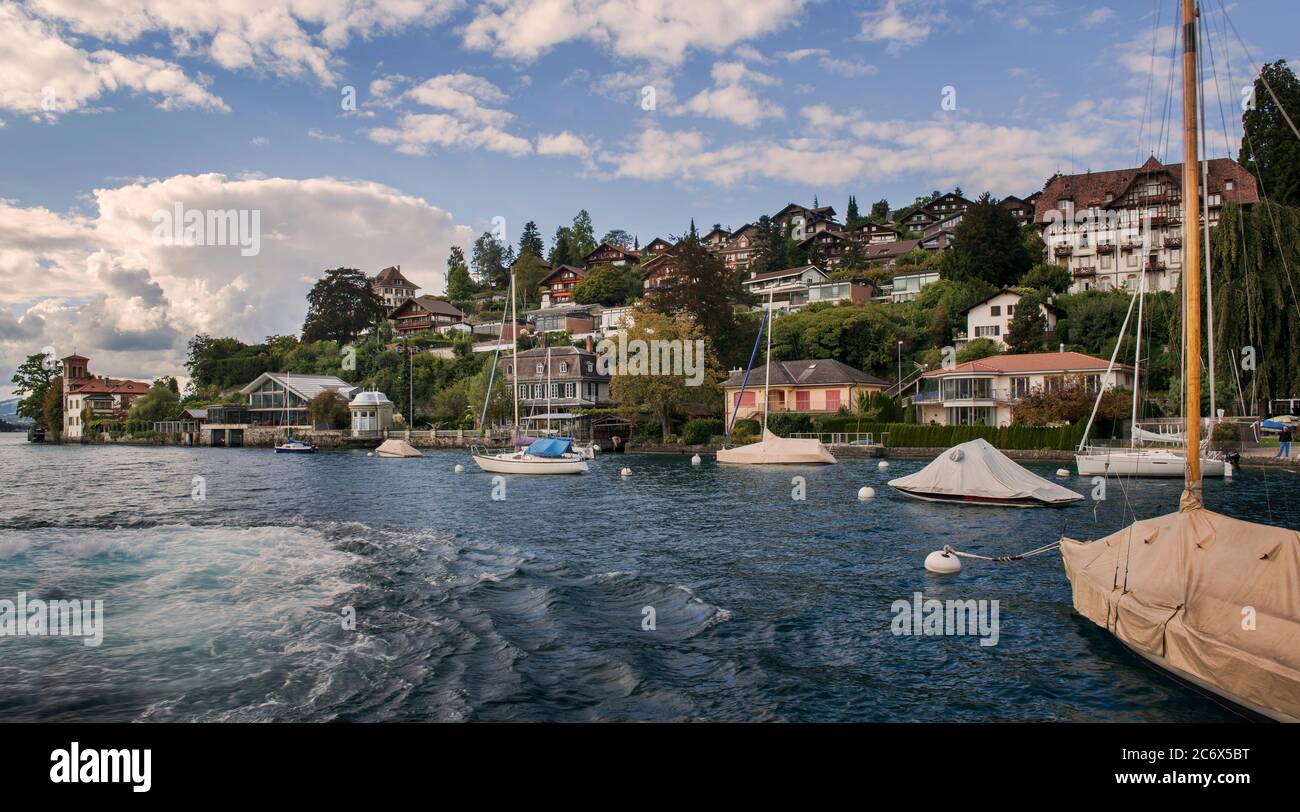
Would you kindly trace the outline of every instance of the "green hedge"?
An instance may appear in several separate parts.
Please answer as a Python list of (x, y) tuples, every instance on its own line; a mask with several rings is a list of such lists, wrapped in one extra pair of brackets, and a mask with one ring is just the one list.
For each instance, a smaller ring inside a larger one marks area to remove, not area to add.
[(871, 423), (856, 417), (835, 415), (818, 418), (815, 422), (815, 431), (825, 433), (870, 432), (879, 441), (890, 447), (910, 447), (945, 448), (978, 438), (984, 439), (996, 447), (1004, 449), (1036, 450), (1040, 449), (1071, 450), (1077, 446), (1084, 428), (1084, 423), (1055, 428), (1020, 426), (999, 427), (979, 426), (938, 426), (898, 423)]
[(725, 430), (722, 419), (702, 418), (688, 421), (684, 424), (681, 430), (681, 436), (686, 444), (696, 445), (708, 443), (713, 436), (722, 434)]

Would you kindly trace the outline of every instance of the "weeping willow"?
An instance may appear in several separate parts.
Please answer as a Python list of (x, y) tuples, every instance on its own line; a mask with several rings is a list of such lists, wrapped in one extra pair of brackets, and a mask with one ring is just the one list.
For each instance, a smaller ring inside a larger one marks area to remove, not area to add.
[(1260, 201), (1246, 213), (1231, 201), (1224, 204), (1218, 224), (1211, 232), (1216, 379), (1214, 388), (1221, 407), (1232, 407), (1243, 413), (1259, 413), (1271, 398), (1300, 397), (1300, 209)]

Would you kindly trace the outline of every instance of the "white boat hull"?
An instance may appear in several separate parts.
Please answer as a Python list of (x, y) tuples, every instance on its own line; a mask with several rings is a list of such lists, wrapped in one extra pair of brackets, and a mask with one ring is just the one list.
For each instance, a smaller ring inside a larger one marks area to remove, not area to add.
[[(1186, 457), (1167, 451), (1122, 450), (1112, 453), (1076, 454), (1076, 465), (1079, 476), (1109, 475), (1147, 477), (1184, 477), (1186, 472)], [(1203, 477), (1224, 477), (1228, 467), (1224, 460), (1201, 458), (1201, 472)]]
[(494, 473), (555, 475), (562, 474), (582, 474), (588, 471), (587, 462), (574, 454), (556, 458), (547, 458), (537, 457), (520, 452), (496, 455), (472, 454), (473, 459), (483, 471)]

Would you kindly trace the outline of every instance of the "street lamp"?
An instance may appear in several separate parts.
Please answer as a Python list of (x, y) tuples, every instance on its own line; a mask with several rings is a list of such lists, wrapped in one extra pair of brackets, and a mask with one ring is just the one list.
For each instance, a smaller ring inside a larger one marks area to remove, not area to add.
[(897, 342), (898, 350), (898, 370), (897, 397), (901, 398), (902, 386), (901, 363), (901, 353), (903, 342), (904, 341), (900, 340)]

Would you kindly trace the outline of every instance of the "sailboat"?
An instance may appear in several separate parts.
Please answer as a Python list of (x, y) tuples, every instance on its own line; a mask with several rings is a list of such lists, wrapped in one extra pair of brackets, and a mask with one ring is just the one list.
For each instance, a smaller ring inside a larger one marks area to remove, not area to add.
[[(1204, 505), (1199, 445), (1201, 430), (1201, 316), (1200, 241), (1196, 216), (1184, 217), (1186, 256), (1184, 287), (1186, 314), (1186, 446), (1185, 487), (1177, 512), (1137, 522), (1100, 540), (1087, 542), (1062, 537), (1060, 549), (1075, 608), (1153, 666), (1231, 708), (1251, 717), (1286, 722), (1300, 722), (1300, 602), (1296, 598), (1300, 575), (1300, 532), (1234, 519), (1208, 510)], [(1199, 187), (1196, 96), (1197, 54), (1196, 20), (1193, 0), (1182, 0), (1184, 141), (1183, 194), (1187, 212), (1195, 212)]]
[[(1128, 448), (1087, 448), (1086, 443), (1100, 403), (1111, 377), (1121, 341), (1118, 338), (1088, 421), (1075, 456), (1077, 470), (1080, 476), (1185, 477), (1187, 463), (1185, 456), (1168, 449), (1143, 448), (1138, 445), (1155, 437), (1160, 442), (1168, 442), (1167, 437), (1140, 430), (1137, 425), (1142, 344), (1142, 323), (1146, 286), (1146, 273), (1144, 272), (1130, 305), (1120, 332), (1121, 339), (1124, 334), (1135, 302), (1137, 306), (1137, 320), (1131, 413), (1131, 440)], [(1202, 456), (1200, 460), (1202, 476), (1232, 476), (1232, 466), (1224, 460)], [(1179, 434), (1179, 442), (1185, 442), (1185, 435)]]
[[(771, 330), (769, 322), (774, 319), (773, 294), (770, 293), (768, 306), (757, 337), (726, 435), (721, 449), (717, 453), (717, 460), (721, 463), (744, 464), (833, 464), (838, 461), (817, 438), (781, 438), (768, 429), (768, 420), (771, 366)], [(726, 447), (739, 410), (740, 397), (744, 393), (759, 344), (765, 331), (767, 337), (762, 438), (759, 442), (731, 448)]]
[(292, 437), (292, 427), (290, 421), (289, 401), (291, 396), (289, 387), (290, 373), (286, 372), (284, 386), (286, 441), (275, 446), (274, 450), (276, 454), (285, 453), (302, 454), (315, 453), (316, 448), (305, 442)]
[[(472, 459), (483, 471), (495, 473), (528, 474), (579, 474), (588, 472), (587, 461), (575, 450), (573, 439), (563, 437), (544, 437), (525, 445), (523, 441), (528, 439), (519, 432), (519, 406), (516, 277), (512, 268), (510, 288), (510, 300), (507, 312), (512, 316), (512, 373), (511, 384), (514, 412), (514, 422), (512, 428), (513, 448), (509, 451), (496, 454), (488, 454), (476, 444), (471, 450)], [(499, 340), (490, 374), (480, 422), (479, 443), (486, 424), (488, 406), (490, 402), (500, 351)], [(549, 354), (548, 350), (547, 365), (549, 401)], [(503, 314), (502, 325), (504, 329), (507, 314)]]

